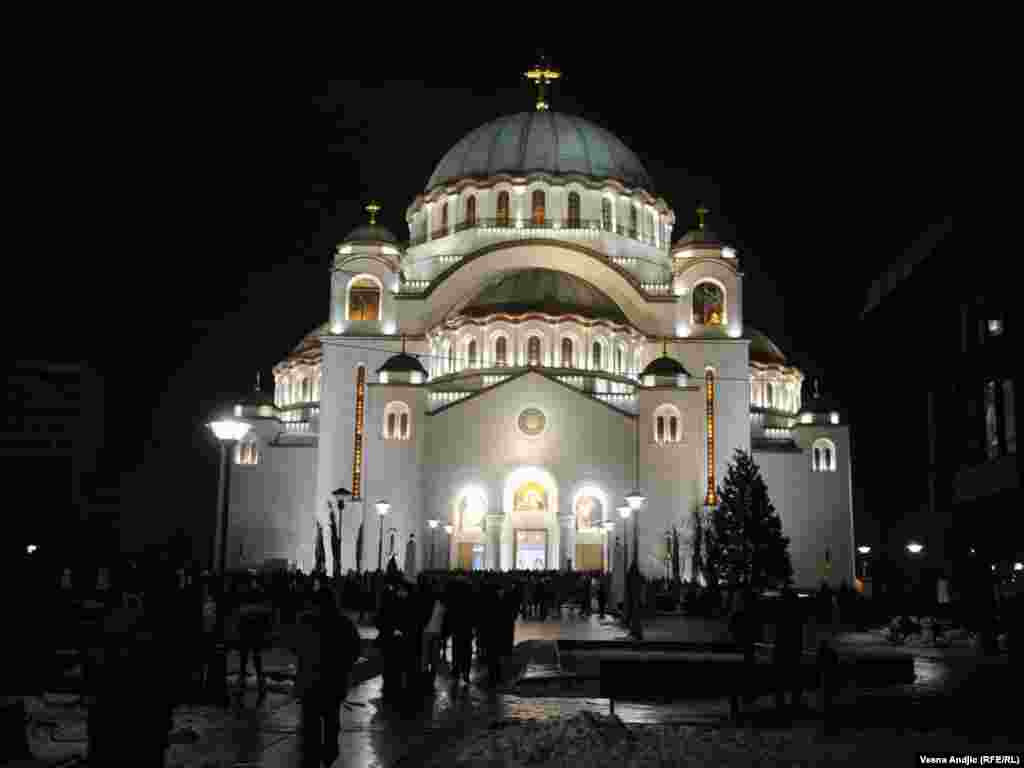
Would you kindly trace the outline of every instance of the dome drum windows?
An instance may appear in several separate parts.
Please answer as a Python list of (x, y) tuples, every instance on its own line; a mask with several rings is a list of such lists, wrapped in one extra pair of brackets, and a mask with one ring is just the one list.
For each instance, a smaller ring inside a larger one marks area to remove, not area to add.
[(526, 356), (528, 365), (533, 366), (540, 366), (542, 362), (541, 358), (542, 350), (541, 339), (537, 336), (531, 336), (527, 342)]
[(533, 226), (543, 227), (545, 223), (546, 211), (546, 199), (545, 192), (540, 189), (535, 189), (532, 194), (532, 209), (531, 222)]
[(666, 402), (655, 409), (652, 419), (652, 439), (658, 445), (681, 444), (683, 440), (681, 415), (677, 407)]
[(561, 356), (560, 363), (562, 368), (573, 368), (573, 343), (571, 339), (567, 338), (563, 338), (561, 342)]
[(601, 203), (602, 217), (602, 227), (604, 231), (609, 232), (613, 231), (612, 204), (611, 200), (604, 196)]
[(496, 208), (496, 224), (501, 227), (508, 227), (510, 223), (510, 218), (509, 213), (510, 209), (509, 204), (509, 193), (506, 189), (498, 192)]
[(464, 227), (462, 228), (473, 228), (476, 224), (476, 197), (472, 195), (466, 199), (466, 207)]
[(508, 365), (507, 353), (508, 341), (506, 336), (500, 336), (495, 340), (494, 353), (494, 363), (495, 367), (507, 367)]
[(577, 192), (573, 191), (568, 193), (568, 208), (567, 227), (570, 229), (577, 229), (581, 227), (581, 215), (580, 196)]
[(242, 441), (237, 444), (234, 451), (234, 463), (243, 466), (254, 466), (259, 464), (260, 456), (258, 441), (250, 438)]
[(468, 366), (471, 368), (478, 368), (478, 362), (477, 343), (475, 339), (469, 342), (467, 349)]
[(820, 438), (814, 442), (812, 448), (812, 470), (816, 472), (834, 472), (837, 468), (837, 458), (835, 445), (832, 441), (825, 438)]
[(409, 440), (411, 436), (411, 410), (406, 402), (396, 401), (387, 404), (385, 408), (383, 426), (383, 440)]

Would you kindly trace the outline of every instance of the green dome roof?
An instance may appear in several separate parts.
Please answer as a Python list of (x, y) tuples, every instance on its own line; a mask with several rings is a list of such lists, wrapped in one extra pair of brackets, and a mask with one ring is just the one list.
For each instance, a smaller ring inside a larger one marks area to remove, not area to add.
[(641, 373), (641, 377), (651, 375), (663, 377), (673, 377), (681, 375), (689, 377), (689, 373), (686, 370), (683, 365), (673, 358), (666, 356), (662, 356), (651, 361)]
[(577, 277), (567, 273), (544, 269), (529, 269), (499, 274), (472, 300), (457, 313), (469, 317), (484, 317), (495, 314), (524, 314), (530, 312), (538, 312), (556, 316), (575, 314), (590, 319), (601, 319), (624, 325), (629, 324), (626, 316), (614, 301), (596, 287)]
[(394, 234), (390, 232), (387, 228), (377, 224), (365, 224), (356, 228), (349, 233), (342, 242), (344, 243), (357, 242), (383, 242), (395, 244), (398, 242)]
[(787, 366), (785, 354), (764, 334), (758, 330), (748, 325), (745, 329), (744, 337), (750, 339), (749, 356), (750, 361), (763, 364), (772, 365)]
[(582, 118), (550, 111), (533, 111), (502, 117), (471, 132), (446, 153), (435, 169), (426, 186), (427, 192), (440, 185), (466, 178), (486, 178), (501, 174), (524, 175), (534, 172), (547, 172), (553, 174), (579, 174), (594, 178), (614, 178), (631, 187), (638, 187), (653, 193), (653, 182), (636, 156), (622, 141), (606, 130)]
[(403, 352), (395, 355), (388, 359), (381, 367), (377, 369), (377, 373), (384, 372), (419, 372), (426, 376), (427, 372), (421, 363), (418, 358)]

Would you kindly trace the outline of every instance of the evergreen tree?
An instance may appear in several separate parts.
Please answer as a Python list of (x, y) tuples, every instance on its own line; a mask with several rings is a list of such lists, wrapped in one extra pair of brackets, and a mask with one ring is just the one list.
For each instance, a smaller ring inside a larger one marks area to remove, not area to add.
[(705, 539), (705, 557), (717, 583), (760, 591), (773, 586), (791, 583), (792, 568), (788, 550), (789, 538), (782, 535), (781, 521), (768, 495), (766, 485), (758, 467), (749, 453), (737, 449), (724, 482), (718, 489), (719, 505), (712, 516), (711, 527)]

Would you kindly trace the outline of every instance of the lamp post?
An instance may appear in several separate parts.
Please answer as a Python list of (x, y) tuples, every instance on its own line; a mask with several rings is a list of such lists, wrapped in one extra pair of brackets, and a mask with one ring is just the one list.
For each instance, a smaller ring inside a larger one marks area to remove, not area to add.
[(634, 554), (633, 566), (637, 566), (638, 558), (638, 543), (637, 520), (639, 509), (646, 501), (646, 497), (639, 488), (639, 455), (640, 451), (639, 434), (639, 424), (640, 418), (638, 414), (635, 424), (635, 460), (634, 489), (625, 498), (629, 508), (638, 513), (633, 522)]
[(427, 521), (431, 534), (430, 563), (430, 568), (433, 569), (436, 567), (435, 562), (435, 532), (440, 522), (438, 519), (431, 519)]
[(612, 532), (615, 526), (615, 520), (608, 519), (602, 522), (602, 527), (605, 533), (604, 539), (605, 553), (606, 571), (611, 571), (613, 562), (614, 553), (612, 552), (610, 543)]
[(383, 545), (384, 522), (384, 518), (388, 513), (390, 509), (390, 505), (388, 501), (384, 500), (379, 500), (376, 504), (376, 509), (378, 513), (380, 521), (378, 549), (378, 572), (382, 571)]
[(215, 533), (215, 545), (210, 568), (218, 574), (220, 583), (220, 594), (217, 602), (215, 635), (217, 643), (217, 650), (210, 679), (210, 696), (220, 705), (228, 703), (226, 676), (227, 672), (227, 650), (224, 635), (226, 604), (226, 561), (230, 496), (230, 448), (248, 433), (250, 425), (230, 418), (222, 418), (212, 422), (208, 425), (220, 444), (221, 450), (221, 465), (218, 492), (217, 527)]
[(867, 578), (868, 574), (868, 557), (873, 549), (867, 545), (862, 545), (857, 547), (857, 551), (860, 556), (860, 561), (861, 565), (860, 570), (860, 577), (863, 579)]
[(450, 524), (443, 525), (443, 527), (448, 537), (446, 553), (446, 560), (447, 570), (451, 570), (450, 556), (451, 552), (451, 540), (454, 530), (454, 526)]
[(624, 560), (624, 571), (629, 569), (629, 552), (628, 529), (628, 522), (632, 509), (628, 504), (617, 507), (617, 511), (622, 519), (623, 523)]

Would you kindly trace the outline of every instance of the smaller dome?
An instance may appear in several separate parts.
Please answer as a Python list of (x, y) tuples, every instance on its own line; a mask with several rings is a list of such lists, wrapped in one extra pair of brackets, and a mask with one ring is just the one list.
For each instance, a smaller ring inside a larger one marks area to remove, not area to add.
[(427, 372), (417, 357), (408, 354), (403, 352), (395, 355), (388, 359), (381, 367), (377, 369), (377, 373), (383, 372), (396, 373), (405, 373), (418, 372), (427, 377)]
[(662, 356), (650, 362), (641, 373), (641, 377), (651, 375), (661, 377), (675, 377), (681, 375), (689, 377), (689, 374), (683, 366), (675, 359), (667, 356)]
[(397, 244), (398, 240), (392, 232), (385, 227), (378, 224), (366, 224), (358, 226), (350, 232), (342, 242), (345, 243), (353, 243), (358, 242), (362, 243), (381, 242), (393, 244)]
[(250, 393), (238, 401), (239, 405), (250, 407), (256, 407), (268, 405), (273, 407), (277, 407), (272, 396), (259, 390)]
[(745, 337), (750, 340), (749, 353), (749, 361), (767, 365), (787, 366), (787, 362), (784, 354), (774, 342), (760, 331), (748, 325), (745, 329)]
[(677, 241), (673, 247), (673, 249), (687, 245), (694, 244), (698, 244), (712, 246), (720, 246), (724, 242), (713, 232), (707, 229), (693, 228), (686, 232), (684, 236)]

